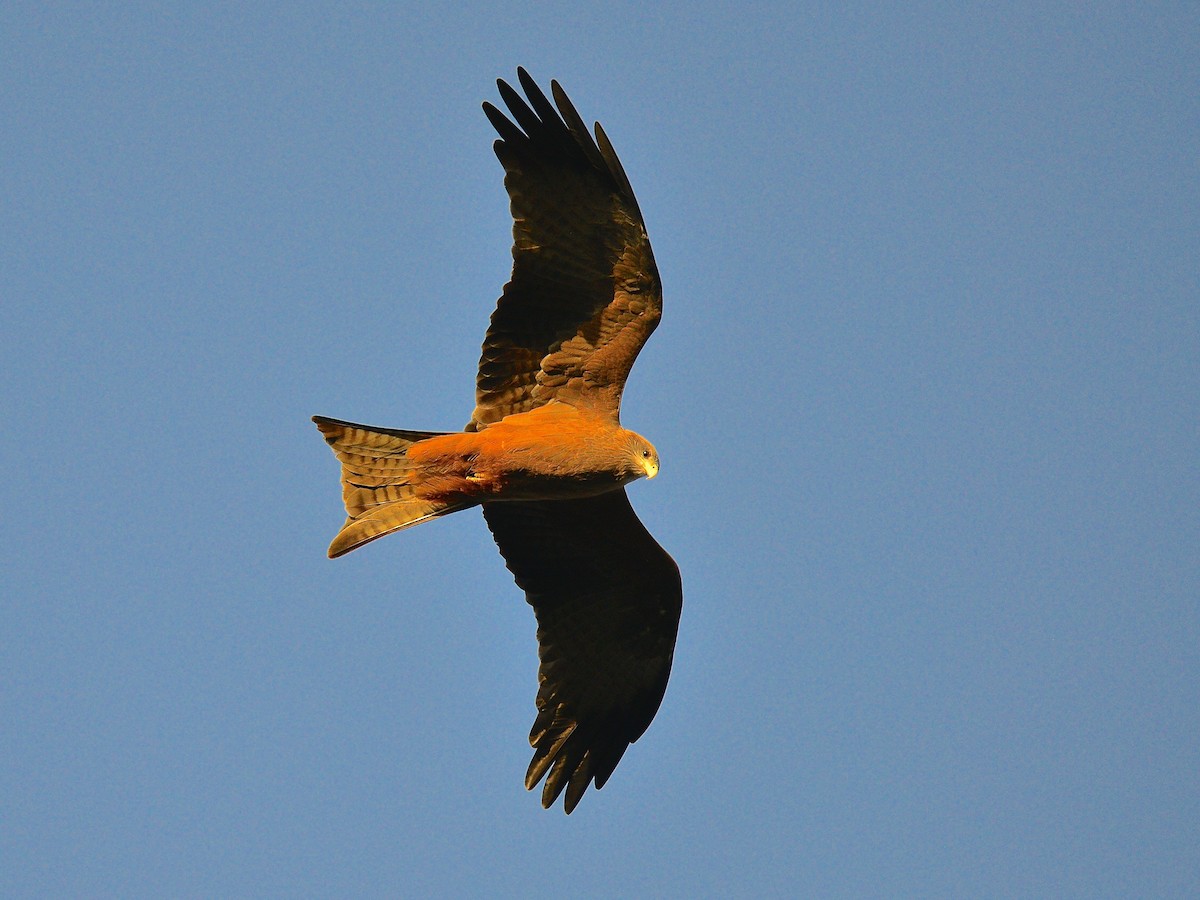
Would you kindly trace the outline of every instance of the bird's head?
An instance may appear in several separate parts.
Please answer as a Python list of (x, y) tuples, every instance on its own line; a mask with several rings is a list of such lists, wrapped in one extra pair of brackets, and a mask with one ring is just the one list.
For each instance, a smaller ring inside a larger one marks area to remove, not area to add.
[(659, 457), (657, 451), (651, 443), (641, 436), (630, 432), (629, 450), (632, 457), (635, 477), (655, 478), (659, 470)]

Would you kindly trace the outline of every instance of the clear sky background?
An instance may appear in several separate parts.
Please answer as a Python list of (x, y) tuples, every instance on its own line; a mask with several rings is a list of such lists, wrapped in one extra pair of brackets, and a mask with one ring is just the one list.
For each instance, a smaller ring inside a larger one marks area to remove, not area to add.
[[(1200, 892), (1200, 156), (1200, 15), (1195, 4), (462, 4), (7, 4), (0, 8), (0, 336), (3, 363), (2, 608), (0, 635), (0, 894), (7, 896), (531, 896), (1185, 896)], [(607, 784), (568, 818), (523, 789), (536, 680), (534, 621), (475, 510), (394, 536), (335, 562), (324, 551), (342, 521), (337, 464), (308, 418), (315, 413), (397, 427), (455, 430), (468, 421), (482, 331), (510, 267), (510, 218), (481, 103), (520, 65), (564, 84), (586, 121), (601, 119), (623, 159), (645, 214), (666, 290), (665, 318), (633, 371), (622, 419), (658, 445), (663, 474), (630, 489), (635, 508), (683, 569), (685, 605), (672, 680), (660, 715)]]

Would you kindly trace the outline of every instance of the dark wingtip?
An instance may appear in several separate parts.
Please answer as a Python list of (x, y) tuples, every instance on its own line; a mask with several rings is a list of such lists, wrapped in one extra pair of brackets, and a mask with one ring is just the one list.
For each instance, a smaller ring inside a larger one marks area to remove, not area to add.
[(345, 428), (345, 424), (339, 420), (332, 419), (321, 416), (313, 416), (312, 421), (316, 424), (324, 439), (331, 447), (337, 442), (344, 432)]

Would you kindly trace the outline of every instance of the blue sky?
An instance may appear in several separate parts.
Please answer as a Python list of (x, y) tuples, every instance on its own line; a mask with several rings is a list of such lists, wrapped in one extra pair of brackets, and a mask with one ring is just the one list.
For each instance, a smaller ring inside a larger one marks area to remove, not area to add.
[[(376, 896), (569, 891), (580, 896), (1180, 896), (1200, 891), (1200, 243), (1197, 151), (1200, 15), (1192, 4), (798, 4), (477, 4), (444, 11), (387, 5), (7, 4), (0, 13), (0, 335), (4, 364), (3, 627), (0, 631), (0, 892), (8, 896)], [(324, 552), (342, 519), (335, 462), (308, 419), (314, 413), (397, 427), (453, 430), (468, 421), (482, 331), (510, 266), (507, 203), (481, 104), (518, 65), (563, 84), (586, 120), (602, 120), (639, 194), (666, 290), (665, 319), (633, 371), (622, 419), (659, 447), (663, 474), (630, 488), (635, 508), (683, 570), (685, 605), (672, 681), (658, 718), (604, 787), (567, 818), (522, 789), (537, 673), (533, 618), (474, 510), (397, 535), (334, 562)]]

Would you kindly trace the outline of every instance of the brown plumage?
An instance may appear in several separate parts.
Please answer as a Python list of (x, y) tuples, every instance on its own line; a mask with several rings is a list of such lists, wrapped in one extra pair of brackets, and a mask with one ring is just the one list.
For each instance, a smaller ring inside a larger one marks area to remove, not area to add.
[(487, 102), (483, 109), (501, 137), (494, 149), (503, 166), (514, 222), (513, 271), (490, 321), (478, 370), (475, 411), (464, 432), (442, 433), (384, 429), (313, 417), (342, 465), (343, 498), (349, 519), (328, 550), (334, 558), (396, 530), (479, 504), (498, 546), (537, 617), (540, 654), (538, 713), (529, 739), (535, 750), (525, 781), (529, 789), (545, 778), (542, 801), (548, 808), (565, 789), (564, 809), (571, 812), (590, 783), (602, 788), (630, 743), (640, 738), (658, 710), (667, 684), (682, 603), (679, 568), (641, 524), (629, 503), (623, 485), (658, 472), (658, 455), (648, 440), (619, 426), (620, 398), (633, 361), (661, 318), (661, 287), (645, 227), (628, 179), (598, 123), (594, 141), (560, 86), (552, 81), (553, 105), (523, 69), (517, 71), (528, 102), (503, 80), (497, 83), (512, 120)]

